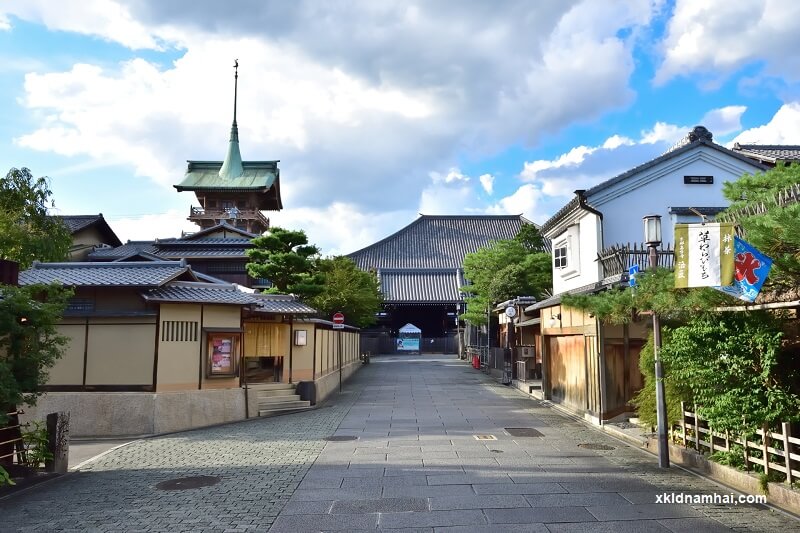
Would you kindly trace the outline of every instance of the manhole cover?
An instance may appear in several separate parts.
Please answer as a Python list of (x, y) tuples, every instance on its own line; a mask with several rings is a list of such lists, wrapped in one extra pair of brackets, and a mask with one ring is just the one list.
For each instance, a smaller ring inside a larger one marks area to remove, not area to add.
[(505, 428), (505, 431), (510, 435), (516, 437), (539, 437), (543, 436), (541, 432), (533, 428)]
[(486, 440), (495, 441), (497, 440), (496, 436), (492, 435), (473, 435), (476, 440)]
[(582, 443), (577, 445), (579, 447), (592, 450), (598, 450), (605, 451), (614, 450), (615, 447), (603, 444), (597, 443)]
[(504, 451), (503, 450), (493, 449), (491, 450), (490, 451), (490, 452), (495, 453), (504, 453)]
[(215, 476), (195, 476), (191, 477), (187, 477), (174, 479), (161, 482), (156, 485), (156, 489), (163, 490), (183, 490), (194, 489), (203, 487), (212, 486), (220, 482), (220, 478)]
[(334, 442), (353, 441), (358, 439), (358, 436), (340, 435), (338, 436), (333, 436), (325, 437), (324, 440)]

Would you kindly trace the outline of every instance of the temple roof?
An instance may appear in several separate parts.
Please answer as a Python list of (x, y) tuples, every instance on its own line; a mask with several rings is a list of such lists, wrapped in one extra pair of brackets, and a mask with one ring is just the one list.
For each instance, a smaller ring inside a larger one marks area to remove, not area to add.
[(121, 263), (114, 262), (102, 263), (83, 262), (59, 263), (34, 263), (31, 268), (19, 274), (19, 282), (21, 286), (36, 284), (45, 284), (58, 283), (66, 286), (99, 287), (157, 287), (180, 277), (196, 280), (192, 270), (185, 262), (169, 261), (146, 261)]
[(419, 302), (438, 303), (456, 302), (464, 299), (460, 289), (465, 283), (462, 272), (458, 269), (433, 270), (429, 269), (386, 269), (378, 271), (381, 289), (386, 303)]
[(395, 233), (369, 246), (347, 255), (362, 269), (404, 268), (409, 269), (461, 269), (465, 255), (487, 246), (497, 240), (510, 239), (516, 236), (523, 224), (530, 222), (521, 215), (451, 215), (443, 216), (421, 215), (418, 219)]

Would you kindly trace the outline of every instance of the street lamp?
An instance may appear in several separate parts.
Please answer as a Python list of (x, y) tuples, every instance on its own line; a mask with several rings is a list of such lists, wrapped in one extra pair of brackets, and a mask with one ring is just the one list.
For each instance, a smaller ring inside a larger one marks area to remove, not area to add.
[[(660, 321), (657, 313), (654, 309), (652, 313), (653, 321), (654, 353), (655, 364), (657, 424), (659, 468), (670, 468), (667, 432), (667, 416), (666, 401), (663, 378), (663, 369), (659, 354), (661, 346), (661, 338)], [(645, 242), (649, 250), (649, 268), (652, 272), (658, 265), (658, 247), (661, 243), (661, 217), (657, 215), (647, 215), (643, 219)]]

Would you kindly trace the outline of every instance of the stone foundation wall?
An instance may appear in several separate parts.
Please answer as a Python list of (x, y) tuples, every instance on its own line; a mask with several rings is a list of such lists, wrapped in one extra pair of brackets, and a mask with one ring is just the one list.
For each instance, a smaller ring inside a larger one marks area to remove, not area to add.
[[(339, 372), (336, 371), (321, 377), (316, 380), (317, 400), (318, 404), (322, 402), (333, 393), (338, 392), (339, 382)], [(342, 382), (343, 384), (356, 372), (363, 366), (359, 360), (343, 366), (342, 371)]]
[(36, 406), (25, 406), (23, 420), (43, 420), (50, 412), (67, 411), (71, 413), (70, 436), (75, 437), (125, 437), (149, 435), (178, 431), (245, 419), (245, 396), (242, 388), (150, 393), (134, 392), (50, 392), (40, 397)]

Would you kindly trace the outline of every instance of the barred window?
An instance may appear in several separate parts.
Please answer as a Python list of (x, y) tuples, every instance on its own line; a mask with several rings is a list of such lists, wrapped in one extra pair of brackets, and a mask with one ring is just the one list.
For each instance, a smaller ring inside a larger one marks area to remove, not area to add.
[(567, 265), (567, 246), (565, 245), (554, 249), (554, 267), (558, 269), (565, 268)]
[(161, 336), (161, 341), (192, 342), (196, 342), (198, 339), (199, 323), (196, 321), (166, 321), (162, 321)]

